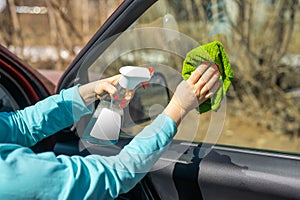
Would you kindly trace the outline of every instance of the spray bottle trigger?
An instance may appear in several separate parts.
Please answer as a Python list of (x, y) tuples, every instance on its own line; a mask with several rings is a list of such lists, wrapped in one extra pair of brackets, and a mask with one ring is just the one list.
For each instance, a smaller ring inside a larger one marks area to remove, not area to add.
[(146, 89), (149, 84), (149, 82), (143, 82), (141, 83), (143, 88)]
[[(150, 72), (150, 77), (152, 77), (154, 73), (154, 68), (152, 67), (148, 67), (148, 71)], [(143, 88), (145, 89), (149, 86), (149, 82), (143, 82), (141, 83)]]

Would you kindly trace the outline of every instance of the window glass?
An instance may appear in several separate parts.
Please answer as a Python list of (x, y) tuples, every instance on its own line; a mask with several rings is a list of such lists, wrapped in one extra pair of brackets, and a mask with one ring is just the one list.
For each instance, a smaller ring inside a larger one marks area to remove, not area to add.
[[(300, 20), (298, 16), (300, 10), (299, 1), (286, 1), (282, 0), (270, 1), (201, 0), (187, 1), (174, 1), (160, 0), (138, 19), (127, 32), (122, 34), (126, 40), (118, 39), (107, 51), (107, 56), (102, 55), (90, 69), (92, 75), (98, 69), (96, 65), (108, 66), (105, 73), (109, 75), (116, 73), (119, 67), (125, 65), (141, 65), (152, 66), (165, 77), (169, 89), (173, 90), (181, 79), (180, 73), (183, 61), (187, 52), (196, 47), (215, 40), (222, 41), (233, 70), (235, 78), (222, 105), (222, 109), (217, 112), (210, 112), (200, 115), (192, 115), (190, 119), (182, 123), (182, 130), (175, 138), (196, 142), (207, 142), (244, 147), (300, 153), (300, 112), (299, 96), (300, 82), (299, 78), (300, 72), (300, 42), (298, 38), (300, 33)], [(195, 135), (193, 129), (197, 126), (197, 131)], [(199, 121), (199, 125), (190, 121)]]
[[(299, 1), (236, 1), (232, 0), (204, 1), (193, 1), (164, 1), (152, 8), (147, 14), (152, 16), (155, 11), (165, 7), (165, 12), (173, 15), (176, 20), (179, 31), (198, 41), (201, 45), (216, 39), (223, 43), (235, 75), (235, 79), (226, 98), (226, 116), (223, 129), (218, 139), (218, 144), (223, 144), (255, 148), (294, 152), (300, 154), (300, 111), (299, 96), (300, 84), (300, 43), (298, 39), (300, 32), (300, 20), (298, 16), (300, 11)], [(212, 122), (208, 123), (211, 119), (212, 113), (201, 116), (203, 124), (217, 126)], [(209, 128), (202, 128), (196, 136), (197, 141), (205, 140), (205, 134)], [(145, 17), (145, 23), (151, 17)]]

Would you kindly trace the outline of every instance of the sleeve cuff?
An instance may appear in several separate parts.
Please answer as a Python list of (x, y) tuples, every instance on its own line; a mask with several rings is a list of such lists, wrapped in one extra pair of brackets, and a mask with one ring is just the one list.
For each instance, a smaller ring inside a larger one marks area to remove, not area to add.
[(85, 115), (90, 114), (93, 112), (93, 108), (91, 107), (87, 107), (85, 103), (81, 97), (78, 90), (79, 84), (68, 89), (63, 90), (61, 91), (64, 101), (67, 102), (71, 101), (71, 109), (73, 114), (74, 122), (78, 121), (81, 117)]
[(169, 116), (164, 114), (160, 114), (151, 124), (146, 127), (137, 135), (134, 138), (130, 143), (130, 144), (125, 147), (126, 151), (137, 154), (150, 154), (157, 151), (161, 151), (163, 149), (170, 143), (177, 132), (177, 128), (176, 124)]

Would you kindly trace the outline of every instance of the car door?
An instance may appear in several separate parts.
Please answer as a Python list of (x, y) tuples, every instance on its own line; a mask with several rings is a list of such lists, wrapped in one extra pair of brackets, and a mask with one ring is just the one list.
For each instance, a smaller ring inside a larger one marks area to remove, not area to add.
[[(54, 93), (55, 85), (37, 71), (32, 68), (11, 52), (4, 47), (0, 45), (0, 64), (1, 66), (0, 71), (1, 79), (0, 77), (1, 96), (0, 101), (1, 111), (5, 112), (14, 111), (18, 109), (22, 109), (28, 106), (32, 105)], [(31, 148), (37, 152), (48, 150), (52, 150), (54, 146), (54, 136), (44, 140)]]
[[(234, 51), (229, 54), (238, 57), (244, 49), (238, 49), (234, 45), (241, 42), (238, 37), (231, 41), (226, 39), (236, 27), (233, 22), (226, 23), (224, 5), (232, 9), (230, 14), (234, 14), (234, 1), (196, 1), (192, 3), (177, 1), (128, 0), (123, 2), (120, 6), (99, 30), (71, 64), (58, 85), (58, 91), (76, 84), (82, 84), (118, 73), (119, 67), (125, 65), (138, 65), (154, 67), (158, 78), (152, 81), (150, 89), (145, 91), (141, 89), (136, 93), (145, 96), (150, 93), (151, 98), (145, 98), (141, 100), (141, 105), (134, 111), (134, 103), (128, 108), (131, 118), (128, 129), (124, 129), (117, 144), (110, 146), (92, 145), (84, 143), (81, 139), (82, 129), (90, 117), (82, 118), (79, 123), (57, 134), (57, 141), (54, 148), (55, 154), (82, 155), (97, 154), (105, 156), (115, 155), (156, 115), (168, 101), (177, 84), (182, 80), (180, 72), (182, 63), (187, 52), (200, 45), (198, 41), (210, 38), (216, 38), (221, 40)], [(195, 112), (191, 113), (179, 128), (179, 132), (175, 139), (153, 168), (141, 182), (127, 194), (121, 194), (119, 199), (300, 199), (300, 157), (297, 151), (289, 152), (242, 144), (243, 133), (247, 129), (238, 129), (234, 136), (234, 141), (229, 140), (233, 133), (226, 131), (226, 119), (231, 119), (226, 111), (226, 105), (232, 102), (230, 98), (243, 98), (233, 89), (218, 112), (212, 112), (202, 118)], [(241, 128), (254, 125), (249, 120), (244, 123), (240, 122), (235, 124), (236, 128)], [(253, 135), (266, 134), (259, 124)], [(235, 67), (238, 79), (244, 73), (251, 73), (251, 71), (241, 71)], [(194, 36), (182, 34), (187, 28), (195, 32)], [(273, 3), (264, 5), (260, 4), (256, 7), (265, 10)], [(133, 117), (136, 112), (142, 112), (143, 116)], [(188, 10), (198, 13), (198, 15), (188, 15)], [(226, 142), (222, 142), (223, 135), (229, 138)], [(149, 114), (152, 108), (158, 108), (153, 114)], [(207, 25), (198, 27), (197, 25), (203, 23)], [(158, 91), (158, 99), (154, 94)], [(234, 64), (239, 65), (238, 59)], [(259, 58), (258, 62), (265, 62)], [(197, 138), (202, 134), (202, 139)], [(252, 140), (258, 139), (253, 136)], [(249, 91), (245, 90), (244, 95)], [(276, 120), (272, 118), (268, 121)]]

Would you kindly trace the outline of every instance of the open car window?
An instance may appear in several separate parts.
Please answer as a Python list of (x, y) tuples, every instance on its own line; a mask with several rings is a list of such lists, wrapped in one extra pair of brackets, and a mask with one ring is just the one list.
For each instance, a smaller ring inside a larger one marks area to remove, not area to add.
[[(182, 80), (181, 71), (183, 62), (187, 53), (194, 48), (214, 40), (218, 40), (222, 42), (232, 66), (235, 78), (223, 103), (222, 109), (217, 112), (209, 112), (199, 116), (197, 113), (192, 113), (180, 127), (176, 139), (183, 140), (187, 142), (201, 142), (264, 150), (273, 150), (283, 152), (299, 153), (299, 96), (297, 92), (299, 88), (299, 64), (297, 60), (299, 53), (297, 38), (299, 21), (292, 17), (295, 12), (299, 12), (299, 7), (297, 3), (290, 2), (286, 5), (281, 1), (261, 1), (239, 4), (235, 1), (220, 1), (220, 3), (196, 1), (190, 4), (168, 1), (158, 1), (140, 17), (124, 32), (109, 39), (111, 44), (101, 55), (94, 54), (105, 42), (97, 45), (82, 64), (83, 68), (88, 68), (89, 81), (110, 76), (116, 74), (121, 66), (129, 65), (154, 67), (156, 71), (165, 81), (164, 85), (168, 90), (171, 97), (176, 85)], [(166, 105), (164, 100), (159, 99), (162, 95), (156, 100), (150, 89), (140, 92), (153, 98), (153, 102), (148, 102), (155, 108)], [(138, 108), (144, 112), (140, 119), (151, 119), (150, 105), (145, 111), (143, 105)], [(278, 20), (276, 16), (278, 12), (287, 13)], [(275, 26), (286, 27), (273, 32)], [(133, 130), (140, 130), (142, 124), (135, 124), (138, 128)], [(249, 10), (250, 14), (242, 10), (243, 6)], [(254, 14), (254, 10), (263, 12), (259, 15)], [(137, 108), (138, 103), (131, 103)], [(191, 120), (197, 121), (191, 124)], [(89, 62), (90, 57), (93, 62)], [(282, 40), (283, 35), (286, 39)]]
[[(176, 86), (182, 79), (181, 74), (182, 64), (187, 52), (198, 46), (214, 40), (222, 41), (233, 70), (235, 78), (226, 97), (224, 114), (220, 115), (213, 112), (209, 112), (199, 116), (195, 113), (191, 118), (197, 118), (197, 125), (190, 126), (190, 119), (183, 123), (175, 139), (190, 142), (208, 142), (216, 144), (283, 152), (299, 153), (299, 114), (299, 90), (300, 84), (299, 73), (299, 1), (251, 1), (225, 0), (215, 1), (205, 0), (183, 1), (160, 0), (149, 4), (150, 8), (138, 18), (133, 20), (132, 13), (127, 15), (123, 21), (111, 24), (114, 29), (128, 29), (120, 35), (111, 34), (108, 39), (93, 46), (88, 56), (84, 58), (79, 68), (89, 71), (79, 83), (83, 83), (116, 74), (121, 66), (127, 65), (155, 67), (159, 81), (153, 84), (160, 87), (154, 87), (153, 93), (165, 93), (155, 101), (151, 102), (149, 96), (153, 97), (150, 86), (147, 90), (139, 89), (143, 97), (148, 100), (143, 107), (132, 101), (133, 110), (139, 108), (139, 112), (131, 111), (132, 118), (128, 123), (135, 123), (134, 130), (142, 128), (152, 118), (156, 116), (171, 96)], [(8, 0), (5, 7), (1, 8), (0, 21), (3, 32), (0, 37), (1, 43), (34, 67), (48, 69), (53, 67), (57, 70), (63, 70), (96, 31), (115, 10), (122, 3), (128, 5), (134, 1), (95, 1), (89, 0), (82, 4), (78, 1), (60, 1), (61, 5), (59, 8), (47, 1), (19, 1), (15, 0), (13, 5)], [(98, 50), (102, 50), (101, 45), (109, 47), (103, 53), (95, 54)], [(45, 45), (54, 58), (45, 56)], [(51, 60), (36, 62), (44, 56)], [(41, 22), (45, 28), (41, 29), (38, 24), (31, 21)], [(109, 34), (115, 32), (108, 27), (104, 27)], [(79, 18), (75, 17), (74, 13), (84, 13)], [(213, 122), (215, 115), (223, 118)], [(72, 85), (75, 78), (65, 81)], [(122, 16), (124, 10), (120, 11), (114, 14)], [(185, 128), (196, 127), (192, 132)], [(133, 21), (128, 27), (125, 21)], [(145, 11), (137, 9), (133, 12), (141, 12)], [(74, 64), (81, 59), (80, 54)], [(53, 50), (54, 45), (58, 45), (57, 49)], [(78, 77), (82, 75), (79, 69)], [(169, 90), (162, 90), (163, 86)], [(83, 12), (87, 9), (91, 12)]]
[(5, 0), (0, 2), (0, 22), (1, 26), (0, 43), (31, 66), (49, 78), (54, 84), (58, 84), (60, 77), (67, 68), (69, 64), (86, 44), (96, 31), (124, 0), (102, 1), (87, 0), (82, 2), (80, 1), (53, 1), (49, 0), (35, 1), (25, 1), (21, 0), (7, 1)]

